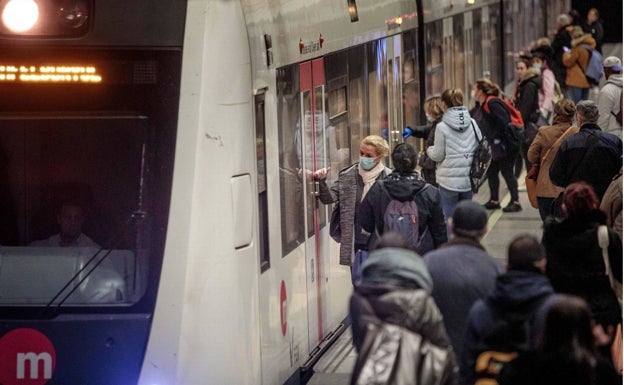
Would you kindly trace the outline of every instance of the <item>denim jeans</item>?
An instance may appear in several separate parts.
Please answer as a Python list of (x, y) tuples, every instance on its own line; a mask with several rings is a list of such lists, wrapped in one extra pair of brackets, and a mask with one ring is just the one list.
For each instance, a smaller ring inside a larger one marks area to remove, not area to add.
[(587, 100), (589, 97), (589, 88), (582, 88), (570, 86), (568, 86), (567, 90), (568, 98), (572, 100), (575, 104), (582, 100)]
[(455, 208), (458, 202), (462, 200), (471, 200), (473, 196), (473, 192), (471, 191), (459, 192), (448, 190), (441, 186), (440, 185), (439, 189), (441, 200), (442, 207), (446, 224), (447, 222), (447, 235), (450, 240), (450, 230), (448, 224), (448, 220), (451, 219)]

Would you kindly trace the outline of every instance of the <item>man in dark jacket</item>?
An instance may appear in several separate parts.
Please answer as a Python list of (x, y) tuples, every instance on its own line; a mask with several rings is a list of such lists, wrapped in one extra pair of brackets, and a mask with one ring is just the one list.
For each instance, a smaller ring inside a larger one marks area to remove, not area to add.
[[(442, 316), (430, 295), (432, 287), (431, 278), (421, 257), (413, 251), (406, 248), (407, 242), (399, 233), (387, 232), (380, 239), (377, 248), (371, 252), (362, 267), (362, 279), (356, 286), (350, 301), (353, 341), (359, 356), (353, 372), (353, 383), (394, 383), (398, 384), (427, 383), (437, 383), (443, 385), (452, 385), (457, 383), (457, 372), (456, 359), (445, 331)], [(381, 346), (370, 343), (375, 337), (381, 337)], [(383, 355), (379, 355), (381, 348)], [(390, 365), (384, 366), (389, 361)], [(401, 242), (395, 242), (398, 238)]]
[(452, 238), (436, 250), (427, 253), (424, 257), (425, 263), (433, 280), (433, 290), (432, 295), (444, 318), (444, 323), (455, 352), (459, 353), (463, 343), (468, 313), (472, 305), (476, 300), (484, 298), (493, 288), (497, 276), (503, 273), (504, 269), (501, 262), (486, 252), (480, 241), (486, 233), (488, 217), (487, 212), (483, 206), (472, 201), (465, 200), (458, 203), (454, 211), (451, 224)]
[(565, 92), (566, 68), (563, 64), (562, 59), (564, 51), (564, 47), (570, 48), (571, 44), (571, 37), (569, 32), (571, 29), (571, 21), (569, 15), (565, 14), (560, 14), (557, 18), (557, 32), (551, 45), (553, 53), (552, 69), (556, 80), (559, 84), (563, 92)]
[(551, 165), (549, 175), (554, 185), (565, 187), (574, 182), (584, 181), (591, 185), (600, 200), (614, 176), (618, 173), (622, 165), (622, 140), (615, 135), (602, 131), (596, 123), (599, 116), (598, 107), (594, 101), (585, 100), (577, 103), (577, 119), (580, 129), (578, 133), (569, 136), (563, 140)]
[[(392, 198), (402, 202), (412, 200), (416, 203), (418, 211), (418, 224), (420, 240), (417, 252), (422, 255), (436, 248), (447, 241), (447, 233), (442, 208), (440, 195), (438, 189), (424, 181), (415, 170), (417, 163), (417, 154), (413, 147), (406, 143), (401, 143), (393, 149), (392, 158), (395, 169), (383, 182), (377, 181), (370, 190), (357, 209), (356, 216), (356, 222), (366, 231), (374, 236), (384, 234), (384, 213)], [(383, 188), (387, 189), (388, 194), (384, 193)]]
[[(508, 255), (507, 272), (497, 278), (495, 287), (485, 300), (478, 300), (472, 307), (469, 313), (463, 349), (460, 353), (460, 376), (463, 384), (473, 384), (477, 375), (476, 365), (478, 356), (487, 351), (516, 352), (527, 350), (533, 346), (539, 333), (545, 312), (548, 306), (555, 297), (553, 289), (544, 273), (546, 266), (546, 254), (543, 247), (535, 237), (528, 235), (520, 235), (509, 244)], [(527, 325), (529, 334), (523, 333), (515, 338), (509, 338), (516, 333), (504, 333), (500, 331), (513, 322), (520, 322), (522, 332)], [(480, 377), (486, 374), (494, 378), (497, 374), (493, 366), (484, 369)]]

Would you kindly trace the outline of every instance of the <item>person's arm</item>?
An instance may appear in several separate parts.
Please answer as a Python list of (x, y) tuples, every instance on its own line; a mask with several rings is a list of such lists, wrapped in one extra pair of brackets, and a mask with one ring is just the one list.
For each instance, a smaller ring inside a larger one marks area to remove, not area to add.
[(568, 183), (567, 170), (567, 165), (568, 165), (566, 153), (566, 139), (561, 144), (551, 164), (549, 171), (549, 176), (551, 180), (554, 185), (562, 187), (566, 187)]
[[(609, 86), (605, 85), (601, 91), (598, 96), (598, 102), (599, 116), (597, 124), (603, 131), (608, 131), (610, 118), (612, 116), (611, 112), (613, 111), (616, 101), (614, 99), (614, 95), (608, 91), (611, 91)], [(617, 95), (618, 99), (617, 101), (619, 104), (619, 94)]]
[(542, 72), (542, 91), (544, 96), (540, 108), (542, 114), (545, 118), (548, 111), (553, 111), (553, 98), (554, 94), (555, 80), (554, 74), (551, 69), (547, 69)]
[(435, 187), (430, 186), (429, 188), (437, 190), (434, 196), (430, 210), (431, 210), (431, 215), (429, 221), (428, 226), (432, 234), (434, 244), (435, 248), (437, 248), (448, 241), (445, 218), (443, 213), (440, 195), (438, 191)]
[(445, 155), (445, 136), (441, 129), (438, 129), (442, 126), (439, 123), (436, 129), (438, 130), (435, 135), (434, 141), (434, 145), (427, 148), (426, 152), (430, 159), (434, 161), (439, 163), (444, 159)]
[(319, 174), (319, 177), (315, 172), (315, 178), (319, 183), (319, 194), (318, 199), (324, 204), (339, 203), (339, 187), (340, 185), (339, 178), (335, 181), (330, 189), (327, 184), (327, 175)]
[(357, 206), (355, 218), (357, 222), (363, 229), (369, 233), (373, 233), (375, 228), (375, 213), (373, 205), (373, 202), (380, 199), (379, 192), (381, 188), (378, 181), (371, 188), (367, 194), (365, 198), (361, 203), (356, 205)]
[(535, 138), (529, 147), (527, 153), (527, 157), (529, 161), (533, 164), (540, 164), (541, 162), (540, 156), (541, 158), (542, 143), (541, 143), (543, 139), (542, 130), (538, 130), (538, 132)]

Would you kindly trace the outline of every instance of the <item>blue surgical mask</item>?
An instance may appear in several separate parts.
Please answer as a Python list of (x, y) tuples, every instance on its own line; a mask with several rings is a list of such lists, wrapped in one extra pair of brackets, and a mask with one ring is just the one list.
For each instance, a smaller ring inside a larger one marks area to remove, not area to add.
[(361, 156), (359, 159), (359, 164), (361, 168), (367, 171), (368, 171), (375, 167), (375, 158), (365, 157)]
[(542, 64), (540, 63), (533, 63), (533, 67), (539, 70), (543, 69), (542, 68)]

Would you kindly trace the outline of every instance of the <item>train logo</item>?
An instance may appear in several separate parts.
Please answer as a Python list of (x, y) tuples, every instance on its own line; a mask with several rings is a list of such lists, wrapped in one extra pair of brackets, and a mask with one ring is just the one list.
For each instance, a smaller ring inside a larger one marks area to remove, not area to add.
[(56, 355), (54, 347), (49, 339), (42, 333), (34, 329), (26, 328), (19, 328), (11, 331), (4, 335), (0, 340), (0, 382), (4, 385), (42, 385), (48, 382), (52, 377), (56, 362)]

